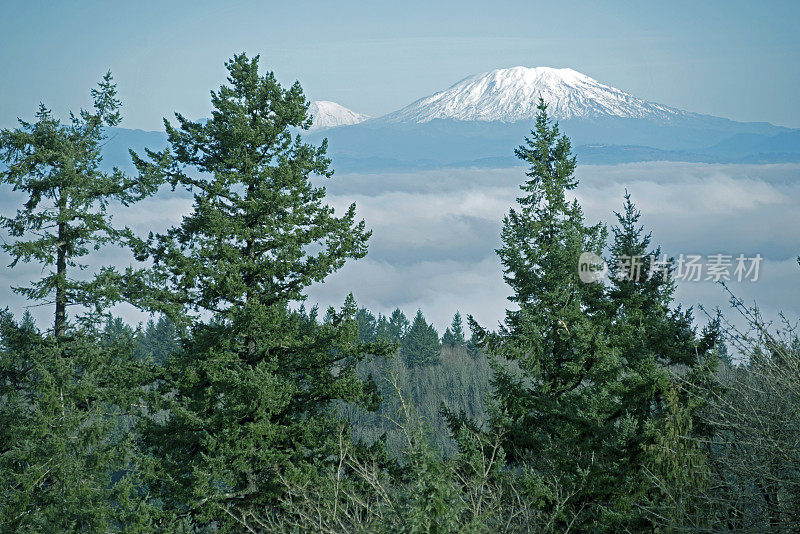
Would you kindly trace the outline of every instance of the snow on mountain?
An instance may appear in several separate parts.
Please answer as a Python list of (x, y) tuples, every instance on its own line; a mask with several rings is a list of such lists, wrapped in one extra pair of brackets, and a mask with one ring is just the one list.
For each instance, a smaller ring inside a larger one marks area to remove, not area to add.
[(422, 123), (437, 119), (451, 119), (465, 121), (500, 121), (508, 123), (529, 120), (535, 117), (539, 95), (548, 103), (550, 115), (558, 119), (614, 117), (668, 120), (692, 114), (677, 109), (642, 100), (613, 87), (605, 85), (590, 77), (568, 68), (559, 69), (547, 67), (518, 67), (498, 69), (465, 78), (447, 89), (421, 99), (397, 111), (382, 117), (385, 122)]
[(341, 126), (357, 124), (370, 118), (369, 116), (355, 112), (334, 102), (326, 101), (312, 101), (309, 107), (309, 113), (313, 118), (312, 126), (309, 130), (317, 130)]

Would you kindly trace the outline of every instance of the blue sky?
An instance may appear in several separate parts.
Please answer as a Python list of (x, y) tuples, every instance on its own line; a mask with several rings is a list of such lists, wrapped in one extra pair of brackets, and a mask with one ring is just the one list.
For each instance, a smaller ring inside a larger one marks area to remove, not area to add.
[(470, 74), (513, 65), (570, 67), (643, 98), (693, 111), (748, 121), (764, 121), (800, 128), (800, 101), (795, 94), (800, 81), (800, 49), (796, 29), (800, 14), (799, 2), (692, 1), (652, 2), (581, 1), (535, 2), (396, 2), (228, 2), (118, 2), (81, 1), (58, 3), (30, 2), (20, 7), (6, 4), (0, 24), (2, 59), (0, 127), (13, 126), (16, 117), (30, 118), (40, 99), (59, 113), (87, 104), (88, 90), (107, 68), (114, 71), (124, 105), (125, 127), (160, 130), (160, 119), (176, 110), (197, 117), (208, 113), (208, 91), (223, 82), (225, 60), (238, 51), (262, 55), (262, 63), (286, 83), (299, 79), (311, 99), (333, 100), (362, 113), (378, 115), (394, 110)]

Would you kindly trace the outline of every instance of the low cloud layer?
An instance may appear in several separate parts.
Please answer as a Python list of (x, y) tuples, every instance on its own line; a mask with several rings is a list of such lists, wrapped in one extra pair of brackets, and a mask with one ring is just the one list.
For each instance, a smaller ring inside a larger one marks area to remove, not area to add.
[[(407, 173), (337, 174), (326, 183), (329, 202), (339, 211), (356, 201), (360, 215), (374, 231), (367, 258), (349, 263), (344, 269), (309, 290), (309, 304), (340, 305), (351, 290), (361, 304), (384, 314), (398, 306), (411, 315), (420, 307), (441, 332), (456, 310), (475, 316), (484, 325), (493, 327), (502, 319), (510, 291), (502, 279), (502, 270), (494, 250), (498, 248), (502, 217), (515, 202), (525, 171), (524, 167), (505, 169), (452, 169)], [(748, 301), (756, 300), (769, 314), (782, 310), (800, 317), (800, 270), (795, 259), (800, 252), (800, 209), (800, 165), (717, 165), (682, 163), (639, 163), (610, 166), (580, 166), (576, 172), (581, 182), (576, 192), (589, 222), (613, 223), (613, 211), (620, 210), (626, 188), (643, 213), (642, 222), (668, 255), (691, 254), (761, 255), (765, 258), (758, 282), (733, 283), (731, 288)], [(152, 230), (159, 231), (176, 222), (191, 206), (189, 196), (164, 191), (156, 197), (118, 214), (116, 221), (144, 234)], [(686, 305), (726, 306), (727, 298), (719, 287), (706, 281), (679, 283), (678, 297)], [(28, 266), (0, 271), (0, 297), (15, 311), (20, 311), (24, 301), (8, 292), (9, 283), (17, 285), (38, 275), (39, 267)], [(93, 263), (126, 265), (132, 260), (126, 255), (110, 249)], [(12, 214), (20, 197), (5, 192), (0, 199), (0, 213)], [(119, 312), (135, 322), (146, 316), (123, 307)], [(46, 308), (34, 308), (36, 317), (49, 322)], [(8, 256), (1, 256), (0, 261), (8, 265)]]
[[(356, 200), (360, 214), (374, 231), (368, 258), (345, 268), (323, 286), (312, 288), (310, 298), (326, 305), (340, 302), (350, 289), (363, 304), (384, 314), (397, 306), (412, 314), (418, 306), (443, 330), (457, 308), (491, 327), (502, 319), (510, 289), (503, 283), (501, 267), (494, 251), (498, 246), (502, 217), (515, 202), (525, 171), (524, 167), (505, 169), (451, 169), (410, 173), (338, 175), (327, 185), (331, 202), (339, 209)], [(800, 209), (800, 165), (721, 165), (655, 162), (605, 166), (580, 166), (576, 173), (581, 182), (576, 192), (589, 222), (615, 223), (613, 212), (620, 210), (626, 189), (643, 213), (642, 222), (665, 252), (673, 256), (693, 254), (763, 255), (759, 281), (731, 283), (732, 289), (749, 303), (754, 301), (774, 316), (780, 309), (800, 316), (800, 270), (795, 259), (800, 252)], [(711, 281), (687, 282), (679, 283), (678, 297), (686, 306), (727, 307), (727, 295)]]

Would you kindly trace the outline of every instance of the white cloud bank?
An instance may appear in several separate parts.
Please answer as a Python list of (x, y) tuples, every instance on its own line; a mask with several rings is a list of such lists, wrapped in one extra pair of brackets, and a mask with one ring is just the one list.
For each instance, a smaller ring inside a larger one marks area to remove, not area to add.
[[(374, 231), (367, 258), (347, 264), (344, 269), (309, 290), (309, 304), (340, 305), (351, 290), (363, 306), (385, 314), (398, 306), (410, 315), (420, 307), (442, 332), (456, 310), (473, 315), (484, 325), (493, 327), (502, 319), (510, 289), (502, 281), (501, 267), (494, 250), (498, 246), (502, 218), (519, 194), (518, 185), (525, 179), (524, 168), (503, 169), (452, 169), (406, 173), (366, 174), (338, 174), (326, 184), (329, 202), (339, 211), (355, 201), (360, 215)], [(800, 270), (795, 259), (800, 252), (800, 165), (717, 165), (682, 163), (638, 163), (609, 166), (580, 166), (576, 172), (581, 181), (576, 193), (583, 206), (588, 222), (612, 222), (613, 210), (619, 211), (626, 188), (643, 213), (642, 222), (667, 254), (761, 254), (765, 259), (758, 283), (732, 283), (732, 288), (748, 301), (756, 300), (769, 314), (781, 310), (800, 317)], [(190, 198), (167, 191), (118, 215), (117, 220), (141, 233), (161, 230), (177, 222), (190, 206)], [(678, 298), (686, 305), (726, 306), (727, 299), (720, 288), (709, 282), (679, 284)], [(19, 312), (24, 302), (9, 292), (8, 284), (19, 284), (37, 275), (38, 268), (0, 269), (0, 301)], [(12, 214), (19, 199), (4, 192), (0, 200), (0, 213)], [(124, 265), (131, 260), (110, 250), (100, 260)], [(35, 307), (36, 316), (49, 323), (48, 310)], [(146, 316), (122, 309), (128, 319), (140, 321)], [(3, 266), (9, 263), (7, 256), (1, 256)]]

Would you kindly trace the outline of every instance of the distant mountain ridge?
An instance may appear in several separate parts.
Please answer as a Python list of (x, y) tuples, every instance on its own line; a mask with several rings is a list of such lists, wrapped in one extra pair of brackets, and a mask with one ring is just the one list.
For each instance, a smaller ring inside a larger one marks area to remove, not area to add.
[[(747, 123), (686, 111), (645, 100), (568, 68), (534, 67), (514, 67), (494, 70), (466, 77), (446, 89), (420, 99), (394, 112), (351, 126), (329, 129), (323, 133), (329, 142), (329, 152), (334, 161), (353, 169), (379, 169), (382, 165), (397, 168), (413, 168), (462, 165), (501, 166), (514, 163), (513, 150), (531, 130), (540, 96), (547, 102), (549, 115), (558, 121), (562, 131), (570, 137), (582, 163), (614, 163), (655, 160), (719, 162), (772, 162), (800, 161), (800, 136), (792, 134), (800, 131), (764, 123)], [(320, 139), (323, 134), (312, 134), (312, 138)]]
[[(329, 101), (311, 102), (312, 129), (304, 133), (313, 143), (328, 138), (328, 152), (336, 169), (347, 171), (367, 171), (464, 166), (501, 167), (519, 164), (512, 153), (532, 128), (539, 96), (547, 101), (549, 113), (571, 139), (580, 163), (612, 164), (628, 162), (661, 160), (718, 163), (753, 163), (800, 162), (800, 130), (776, 126), (768, 123), (746, 123), (682, 110), (643, 100), (571, 69), (515, 67), (495, 70), (467, 77), (449, 87), (384, 116), (372, 118)], [(139, 151), (145, 146), (160, 148), (166, 144), (163, 134), (113, 128), (114, 136), (104, 149), (108, 164), (129, 167), (128, 147)]]

